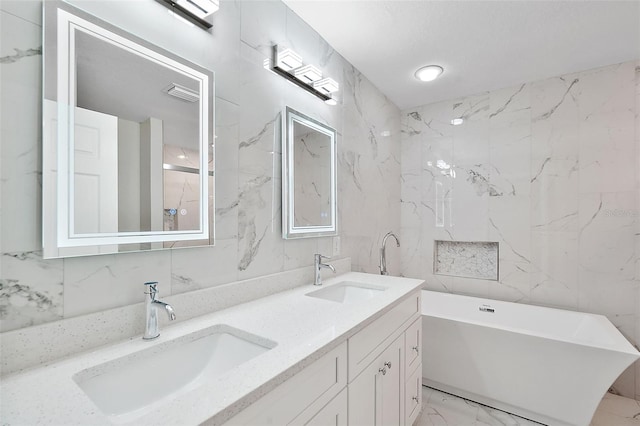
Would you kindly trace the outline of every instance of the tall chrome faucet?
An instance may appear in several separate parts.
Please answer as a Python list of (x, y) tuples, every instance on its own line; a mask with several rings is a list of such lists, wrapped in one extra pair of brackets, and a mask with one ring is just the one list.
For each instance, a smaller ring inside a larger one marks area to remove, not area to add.
[(323, 256), (320, 254), (314, 254), (314, 268), (315, 274), (314, 281), (314, 285), (318, 286), (322, 285), (321, 270), (323, 268), (327, 268), (331, 269), (335, 274), (336, 272), (335, 268), (329, 264), (322, 263), (322, 259), (330, 259), (329, 257)]
[(173, 308), (167, 303), (157, 300), (158, 290), (157, 288), (158, 282), (146, 282), (145, 284), (149, 291), (144, 293), (149, 296), (146, 299), (146, 325), (143, 339), (148, 340), (155, 339), (160, 335), (158, 321), (158, 307), (163, 307), (167, 313), (170, 320), (175, 320), (176, 317)]
[(389, 275), (386, 266), (386, 242), (389, 237), (393, 237), (396, 241), (398, 247), (400, 247), (400, 243), (398, 238), (393, 232), (389, 232), (384, 236), (380, 252), (380, 263), (379, 267), (381, 275)]

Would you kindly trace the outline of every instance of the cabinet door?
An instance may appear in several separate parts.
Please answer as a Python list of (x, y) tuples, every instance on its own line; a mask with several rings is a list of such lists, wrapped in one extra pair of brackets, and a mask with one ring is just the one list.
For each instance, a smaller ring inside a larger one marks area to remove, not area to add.
[(315, 415), (309, 422), (305, 423), (305, 426), (347, 426), (347, 390), (343, 389), (338, 395)]
[(398, 426), (403, 424), (404, 392), (405, 388), (404, 383), (403, 356), (404, 336), (400, 336), (371, 363), (364, 370), (348, 387), (349, 397), (349, 405), (348, 410), (350, 426)]

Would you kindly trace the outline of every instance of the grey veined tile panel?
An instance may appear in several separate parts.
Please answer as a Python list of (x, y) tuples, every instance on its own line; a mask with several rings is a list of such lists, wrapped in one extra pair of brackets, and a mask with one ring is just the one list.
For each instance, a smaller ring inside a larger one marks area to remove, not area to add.
[(498, 253), (499, 251), (498, 242), (482, 242), (444, 241), (436, 240), (434, 254), (434, 273), (436, 274), (498, 281)]

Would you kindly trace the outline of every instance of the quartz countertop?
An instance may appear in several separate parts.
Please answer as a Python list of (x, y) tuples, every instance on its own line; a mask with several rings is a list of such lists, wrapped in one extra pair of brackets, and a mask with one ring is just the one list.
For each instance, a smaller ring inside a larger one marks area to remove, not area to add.
[(421, 287), (423, 280), (350, 272), (324, 281), (324, 288), (345, 281), (352, 281), (388, 287), (379, 295), (356, 303), (344, 304), (304, 295), (320, 288), (310, 285), (306, 285), (172, 325), (164, 327), (159, 338), (152, 341), (143, 341), (140, 336), (118, 343), (68, 357), (58, 362), (6, 376), (0, 382), (0, 420), (3, 425), (64, 424), (92, 425), (114, 424), (114, 419), (102, 413), (73, 380), (74, 375), (87, 369), (207, 328), (217, 324), (224, 324), (275, 342), (277, 346), (266, 352), (193, 389), (179, 393), (168, 401), (160, 401), (145, 415), (129, 422), (136, 425), (189, 425), (202, 423), (221, 424), (340, 344)]

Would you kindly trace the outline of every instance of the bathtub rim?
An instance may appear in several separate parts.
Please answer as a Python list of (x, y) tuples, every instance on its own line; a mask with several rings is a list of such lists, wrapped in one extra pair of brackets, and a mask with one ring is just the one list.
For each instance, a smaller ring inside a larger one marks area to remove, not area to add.
[(563, 315), (574, 315), (591, 317), (601, 323), (606, 327), (617, 332), (614, 336), (616, 342), (610, 345), (588, 341), (571, 337), (569, 339), (547, 333), (540, 332), (506, 325), (466, 319), (445, 315), (425, 313), (424, 309), (427, 295), (422, 294), (421, 307), (421, 315), (430, 317), (443, 319), (483, 327), (498, 329), (510, 332), (556, 341), (623, 353), (628, 355), (635, 356), (634, 362), (640, 359), (640, 352), (635, 347), (605, 315), (570, 310), (529, 304), (522, 304), (518, 303), (453, 293), (421, 289), (422, 292), (433, 293), (446, 297), (457, 297), (469, 299), (473, 299), (487, 303), (493, 303), (506, 304), (520, 306), (547, 311), (562, 312)]

